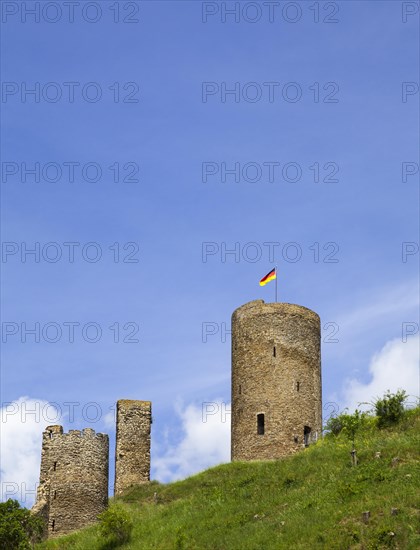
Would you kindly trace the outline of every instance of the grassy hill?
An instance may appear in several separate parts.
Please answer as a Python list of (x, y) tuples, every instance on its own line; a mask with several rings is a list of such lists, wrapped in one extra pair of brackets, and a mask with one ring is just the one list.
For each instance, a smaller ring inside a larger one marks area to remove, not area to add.
[[(359, 465), (351, 467), (350, 455), (351, 443), (344, 435), (326, 438), (295, 456), (280, 461), (224, 464), (179, 482), (164, 485), (153, 482), (148, 486), (134, 488), (117, 502), (129, 512), (134, 524), (131, 542), (118, 547), (125, 550), (172, 549), (252, 550), (287, 549), (382, 549), (389, 548), (416, 550), (420, 549), (419, 517), (419, 465), (418, 460), (420, 425), (419, 409), (409, 412), (396, 427), (379, 430), (372, 419), (356, 437)], [(69, 536), (43, 543), (36, 548), (95, 550), (110, 548), (101, 543), (96, 525)], [(364, 511), (371, 512), (367, 523), (361, 518)], [(381, 453), (380, 458), (374, 458), (377, 452)]]

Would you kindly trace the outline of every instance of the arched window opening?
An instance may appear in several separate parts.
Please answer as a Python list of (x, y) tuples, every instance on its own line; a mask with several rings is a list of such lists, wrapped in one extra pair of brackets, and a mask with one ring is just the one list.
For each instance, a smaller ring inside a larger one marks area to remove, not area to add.
[(265, 415), (261, 413), (257, 415), (257, 434), (260, 435), (264, 435), (265, 429)]

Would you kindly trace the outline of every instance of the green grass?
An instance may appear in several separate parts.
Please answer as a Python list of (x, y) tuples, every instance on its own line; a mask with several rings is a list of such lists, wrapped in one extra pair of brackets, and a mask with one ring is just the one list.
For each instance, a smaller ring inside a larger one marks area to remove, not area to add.
[[(335, 438), (326, 438), (297, 455), (280, 461), (224, 464), (179, 482), (164, 485), (154, 482), (147, 486), (133, 488), (118, 500), (130, 514), (134, 524), (131, 542), (120, 546), (121, 550), (135, 549), (186, 550), (206, 549), (219, 550), (321, 549), (354, 550), (394, 549), (415, 550), (420, 549), (419, 518), (419, 467), (418, 462), (420, 415), (418, 410), (409, 412), (397, 427), (379, 430), (372, 419), (355, 440), (359, 461), (358, 467), (351, 467), (350, 457), (351, 443), (342, 435)], [(108, 547), (101, 542), (96, 525), (69, 536), (46, 542), (36, 547), (40, 549), (104, 550)], [(362, 520), (363, 511), (371, 511), (367, 525)], [(400, 458), (396, 466), (391, 463), (394, 457)], [(391, 508), (398, 508), (398, 513), (391, 516)], [(381, 451), (381, 459), (374, 458), (377, 451)]]

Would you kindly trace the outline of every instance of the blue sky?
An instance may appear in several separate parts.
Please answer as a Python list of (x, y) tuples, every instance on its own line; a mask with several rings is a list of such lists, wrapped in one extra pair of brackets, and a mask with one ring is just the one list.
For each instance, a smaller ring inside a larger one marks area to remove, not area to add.
[[(188, 429), (187, 411), (197, 412), (205, 401), (230, 401), (230, 342), (221, 338), (222, 323), (229, 329), (232, 310), (251, 299), (274, 300), (273, 284), (260, 288), (257, 281), (277, 263), (279, 299), (313, 308), (321, 317), (323, 329), (323, 402), (350, 403), (348, 379), (378, 392), (400, 383), (399, 365), (377, 384), (368, 365), (391, 344), (417, 361), (419, 285), (419, 173), (402, 177), (403, 162), (415, 173), (419, 160), (419, 33), (415, 2), (365, 1), (318, 2), (320, 22), (314, 22), (313, 2), (273, 3), (274, 22), (270, 22), (266, 5), (259, 15), (254, 3), (240, 2), (237, 23), (229, 14), (223, 23), (223, 3), (186, 1), (120, 1), (120, 23), (114, 22), (115, 2), (92, 2), (91, 11), (82, 12), (83, 1), (76, 5), (73, 24), (64, 10), (55, 24), (53, 11), (34, 16), (23, 14), (21, 2), (2, 2), (2, 245), (2, 405), (19, 399), (52, 402), (66, 412), (68, 402), (78, 403), (73, 423), (65, 413), (60, 420), (67, 428), (90, 426), (113, 435), (112, 422), (105, 416), (118, 398), (153, 400), (153, 474), (165, 480), (180, 474), (168, 459), (164, 473), (155, 466), (182, 451)], [(82, 415), (83, 406), (93, 401), (102, 408), (99, 421), (90, 425)], [(103, 332), (96, 343), (85, 341), (81, 328), (92, 322)], [(22, 322), (28, 327), (40, 326), (39, 343), (30, 334), (23, 343)], [(38, 454), (37, 438), (45, 423), (42, 415), (34, 424), (34, 453)], [(203, 342), (203, 323), (211, 323), (220, 330)], [(40, 181), (23, 172), (22, 165), (40, 167)], [(39, 262), (21, 252), (35, 247), (39, 243)], [(138, 324), (137, 343), (122, 342)], [(410, 394), (418, 392), (412, 370), (408, 376)], [(221, 173), (239, 165), (239, 180)], [(57, 343), (49, 342), (57, 324), (63, 332)], [(14, 461), (20, 451), (9, 445), (7, 461)], [(412, 335), (402, 339), (402, 323), (410, 323)], [(67, 323), (75, 322), (74, 342), (69, 342)], [(39, 97), (21, 94), (39, 84)], [(223, 95), (223, 88), (236, 88), (240, 95)], [(68, 179), (68, 163), (74, 163), (74, 182)], [(69, 101), (69, 82), (74, 82), (74, 101)], [(74, 243), (74, 262), (69, 261), (69, 242)], [(332, 327), (337, 331), (336, 342), (327, 341)], [(269, 181), (267, 163), (274, 167), (274, 181)], [(54, 323), (46, 337), (41, 332), (47, 323)], [(217, 172), (203, 181), (202, 170)], [(260, 181), (252, 181), (255, 170), (261, 170)], [(99, 7), (102, 13), (97, 22), (91, 20)], [(63, 255), (57, 262), (50, 261), (58, 250)], [(97, 102), (91, 101), (98, 89), (103, 94)], [(237, 253), (224, 256), (223, 250), (236, 248)], [(53, 182), (57, 165), (63, 176)], [(102, 255), (96, 262), (87, 261), (100, 251)], [(197, 468), (220, 458), (200, 461)], [(274, 259), (266, 243), (274, 243)], [(58, 89), (63, 98), (51, 101)], [(102, 175), (93, 182), (98, 165)], [(120, 342), (114, 341), (117, 322)], [(318, 165), (320, 182), (313, 180)], [(214, 91), (203, 99), (203, 89)], [(122, 22), (126, 16), (139, 22)]]

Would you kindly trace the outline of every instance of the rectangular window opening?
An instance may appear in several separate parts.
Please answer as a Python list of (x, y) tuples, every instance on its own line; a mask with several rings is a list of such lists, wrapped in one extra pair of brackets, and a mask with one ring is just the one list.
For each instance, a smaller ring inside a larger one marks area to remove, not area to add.
[(265, 415), (261, 413), (257, 415), (257, 434), (260, 435), (264, 435), (265, 429)]
[(308, 426), (304, 426), (304, 443), (305, 447), (308, 447), (310, 442), (310, 440), (311, 428)]

